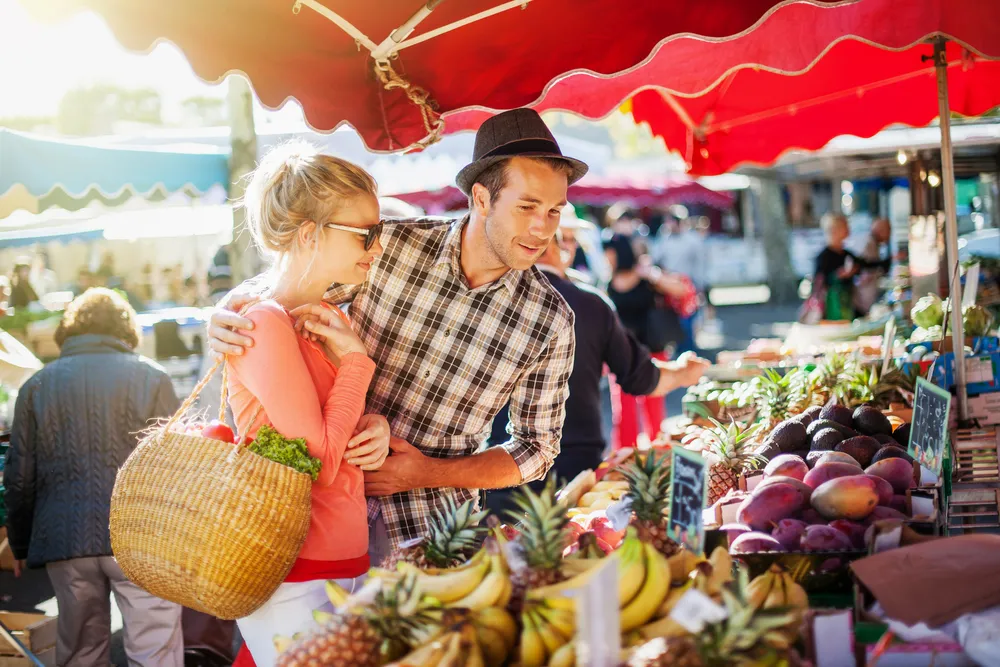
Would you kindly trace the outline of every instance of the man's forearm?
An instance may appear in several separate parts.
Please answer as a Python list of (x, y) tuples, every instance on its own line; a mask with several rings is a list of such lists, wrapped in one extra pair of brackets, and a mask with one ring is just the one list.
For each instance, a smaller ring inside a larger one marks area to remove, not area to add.
[(427, 488), (452, 488), (495, 489), (516, 486), (522, 482), (522, 475), (512, 456), (506, 450), (496, 447), (471, 456), (450, 458), (427, 458)]
[(649, 395), (652, 397), (662, 397), (680, 387), (677, 377), (677, 371), (667, 366), (657, 363), (658, 359), (653, 361), (659, 370), (659, 379), (655, 388)]

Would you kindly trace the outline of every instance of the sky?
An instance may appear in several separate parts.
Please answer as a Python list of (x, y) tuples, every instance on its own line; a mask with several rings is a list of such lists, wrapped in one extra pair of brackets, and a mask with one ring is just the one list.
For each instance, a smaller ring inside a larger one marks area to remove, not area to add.
[[(166, 108), (190, 96), (224, 97), (227, 86), (206, 84), (195, 75), (182, 52), (170, 44), (160, 43), (148, 54), (133, 53), (120, 46), (103, 20), (94, 13), (80, 13), (59, 23), (41, 23), (33, 20), (17, 0), (0, 0), (0, 117), (55, 115), (60, 98), (70, 89), (96, 83), (114, 83), (127, 87), (151, 87), (159, 92)], [(280, 115), (282, 119), (301, 118), (301, 114), (293, 104), (275, 115), (258, 108), (258, 114), (270, 117)]]

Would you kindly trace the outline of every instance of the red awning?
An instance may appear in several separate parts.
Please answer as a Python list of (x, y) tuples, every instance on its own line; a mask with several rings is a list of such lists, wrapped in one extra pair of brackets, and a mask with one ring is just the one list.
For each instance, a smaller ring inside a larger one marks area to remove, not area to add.
[[(144, 51), (163, 38), (181, 47), (199, 76), (212, 82), (235, 70), (247, 74), (261, 102), (274, 109), (291, 96), (300, 102), (312, 127), (326, 131), (346, 121), (355, 128), (372, 150), (399, 150), (424, 139), (435, 132), (438, 114), (474, 105), (511, 109), (532, 102), (554, 78), (580, 68), (608, 75), (637, 65), (660, 43), (682, 33), (720, 39), (750, 29), (766, 12), (791, 0), (513, 0), (427, 0), (370, 0), (21, 0), (34, 15), (56, 20), (81, 9), (92, 9), (103, 15), (120, 41), (128, 48)], [(420, 17), (415, 31), (400, 27)]]
[[(684, 176), (656, 177), (629, 177), (609, 178), (589, 176), (569, 188), (569, 199), (571, 203), (599, 206), (621, 203), (636, 207), (698, 204), (722, 210), (730, 208), (736, 198), (729, 192), (714, 191)], [(468, 198), (455, 187), (448, 186), (437, 190), (398, 194), (394, 196), (433, 214), (465, 208)]]

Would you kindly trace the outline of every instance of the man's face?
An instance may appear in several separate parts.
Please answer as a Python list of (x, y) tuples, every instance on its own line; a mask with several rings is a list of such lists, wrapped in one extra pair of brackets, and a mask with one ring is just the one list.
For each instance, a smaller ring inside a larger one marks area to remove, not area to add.
[(504, 265), (515, 270), (526, 270), (536, 263), (551, 241), (560, 223), (561, 210), (567, 203), (568, 178), (566, 173), (539, 161), (523, 158), (514, 158), (508, 163), (506, 185), (493, 202), (489, 202), (486, 212), (486, 237), (493, 251)]

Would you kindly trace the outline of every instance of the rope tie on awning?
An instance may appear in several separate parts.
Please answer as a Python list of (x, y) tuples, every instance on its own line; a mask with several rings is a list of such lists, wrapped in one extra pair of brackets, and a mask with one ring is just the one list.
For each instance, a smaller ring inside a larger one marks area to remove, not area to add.
[[(437, 111), (437, 104), (426, 90), (411, 83), (396, 73), (388, 60), (376, 61), (373, 69), (383, 87), (388, 91), (399, 89), (403, 91), (411, 102), (417, 107), (421, 114), (427, 136), (411, 145), (405, 150), (421, 150), (441, 140), (444, 129), (444, 122)], [(388, 126), (385, 126), (386, 133), (390, 134)]]

